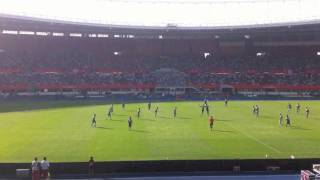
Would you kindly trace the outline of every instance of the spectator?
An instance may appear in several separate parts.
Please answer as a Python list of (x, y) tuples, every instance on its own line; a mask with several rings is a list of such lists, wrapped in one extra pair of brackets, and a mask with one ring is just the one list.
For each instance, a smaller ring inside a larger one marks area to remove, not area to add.
[(32, 162), (31, 166), (32, 172), (32, 180), (40, 180), (40, 164), (36, 156)]
[(40, 164), (41, 168), (41, 175), (44, 179), (48, 179), (49, 175), (48, 177), (49, 173), (49, 169), (50, 165), (49, 162), (48, 162), (46, 157), (44, 157)]
[(94, 165), (95, 163), (93, 158), (91, 155), (89, 162), (89, 176), (94, 176)]

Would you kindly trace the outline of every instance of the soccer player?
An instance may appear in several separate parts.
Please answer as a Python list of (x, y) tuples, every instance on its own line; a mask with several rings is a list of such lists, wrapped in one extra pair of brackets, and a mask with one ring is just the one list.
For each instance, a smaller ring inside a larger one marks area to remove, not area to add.
[(129, 130), (131, 130), (132, 125), (133, 123), (132, 118), (133, 117), (129, 116), (128, 123)]
[(175, 119), (176, 118), (177, 112), (177, 107), (175, 107), (173, 111), (173, 115)]
[(280, 113), (279, 122), (280, 126), (282, 126), (283, 121), (283, 117), (282, 113)]
[(110, 120), (112, 117), (111, 109), (110, 108), (107, 115)]
[(155, 116), (156, 118), (159, 110), (158, 105), (155, 110)]
[(113, 105), (112, 103), (110, 109), (111, 113), (113, 113), (114, 108), (113, 110)]
[(206, 96), (204, 100), (204, 105), (207, 106), (208, 104), (208, 100)]
[(125, 103), (122, 103), (122, 109), (125, 109)]
[(205, 108), (205, 106), (203, 104), (201, 107), (201, 114), (203, 115)]
[(151, 106), (151, 101), (149, 101), (148, 104), (148, 109), (150, 112)]
[(299, 113), (300, 113), (300, 109), (301, 107), (299, 103), (296, 105), (296, 112)]
[(258, 118), (259, 114), (260, 109), (258, 105), (257, 104), (255, 108), (256, 110), (256, 115)]
[(209, 123), (211, 131), (213, 130), (213, 126), (214, 120), (213, 116), (210, 116), (209, 121)]
[(96, 115), (95, 113), (92, 119), (91, 127), (96, 127)]
[(307, 106), (305, 110), (306, 116), (307, 119), (309, 116), (310, 110)]
[(286, 127), (290, 126), (291, 128), (291, 121), (288, 114), (286, 116)]
[(292, 106), (290, 102), (288, 105), (288, 112), (290, 112), (292, 108)]
[(208, 116), (210, 112), (209, 111), (209, 106), (207, 105), (205, 106), (206, 110)]
[(226, 96), (225, 101), (225, 107), (227, 107), (228, 103), (228, 98)]
[(138, 107), (137, 116), (139, 119), (141, 114), (141, 109), (139, 108)]
[(257, 114), (256, 113), (256, 106), (254, 104), (252, 110), (253, 115)]

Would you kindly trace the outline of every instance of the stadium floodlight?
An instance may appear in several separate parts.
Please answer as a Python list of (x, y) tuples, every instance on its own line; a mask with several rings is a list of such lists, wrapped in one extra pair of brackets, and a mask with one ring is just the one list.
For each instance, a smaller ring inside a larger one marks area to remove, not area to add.
[(212, 54), (208, 52), (204, 52), (206, 53), (203, 53), (203, 55), (205, 59)]
[(318, 57), (319, 55), (320, 57), (320, 51), (319, 51), (316, 53)]
[(113, 54), (116, 56), (120, 55), (121, 53), (117, 51), (116, 50)]
[(158, 39), (163, 39), (163, 37), (164, 36), (160, 35), (159, 34)]
[(54, 32), (53, 31), (52, 36), (64, 36), (64, 33), (56, 32)]
[(3, 29), (2, 34), (18, 34), (18, 31), (10, 30), (4, 30)]
[(82, 37), (82, 34), (80, 33), (70, 33), (69, 36), (72, 37)]
[(36, 33), (32, 31), (19, 31), (19, 34), (24, 35), (33, 35)]
[(256, 55), (257, 57), (261, 57), (266, 55), (266, 53), (264, 52), (257, 52)]
[(88, 34), (88, 37), (94, 38), (97, 37), (97, 34)]
[(107, 34), (98, 34), (97, 37), (100, 38), (108, 38), (110, 36)]
[(36, 35), (39, 36), (47, 36), (51, 33), (47, 32), (36, 32)]

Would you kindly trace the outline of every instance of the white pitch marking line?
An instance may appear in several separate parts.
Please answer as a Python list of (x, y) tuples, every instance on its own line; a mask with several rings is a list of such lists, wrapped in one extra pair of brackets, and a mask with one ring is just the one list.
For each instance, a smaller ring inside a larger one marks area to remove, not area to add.
[(259, 143), (278, 153), (280, 153), (282, 152), (277, 149), (267, 144), (253, 136), (238, 129), (232, 126), (228, 125), (229, 126), (239, 132), (250, 138)]

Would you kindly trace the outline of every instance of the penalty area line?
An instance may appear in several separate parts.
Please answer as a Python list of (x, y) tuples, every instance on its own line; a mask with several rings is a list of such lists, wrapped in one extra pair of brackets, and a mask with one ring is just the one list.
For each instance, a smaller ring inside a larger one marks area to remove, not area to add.
[(267, 144), (255, 137), (251, 135), (236, 128), (230, 125), (227, 126), (229, 126), (235, 130), (246, 136), (251, 139), (259, 143), (260, 144), (261, 144), (277, 153), (281, 153), (281, 151), (272, 146)]

